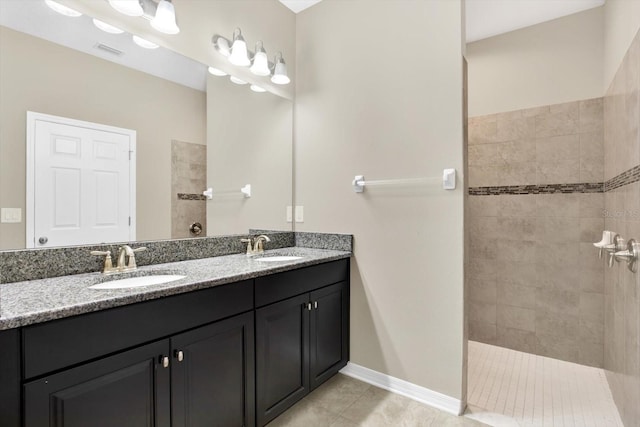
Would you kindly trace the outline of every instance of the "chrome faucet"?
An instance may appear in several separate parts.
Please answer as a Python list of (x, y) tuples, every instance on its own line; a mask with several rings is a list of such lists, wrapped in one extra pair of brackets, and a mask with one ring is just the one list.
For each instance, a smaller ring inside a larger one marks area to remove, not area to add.
[(112, 263), (111, 251), (91, 251), (91, 255), (101, 256), (105, 256), (105, 260), (103, 270), (103, 274), (110, 274), (134, 270), (137, 268), (135, 257), (135, 253), (146, 250), (146, 247), (142, 247), (134, 249), (127, 245), (125, 245), (119, 248), (117, 263), (118, 264), (114, 267)]
[(241, 242), (247, 243), (246, 255), (250, 256), (253, 255), (264, 253), (263, 242), (270, 242), (270, 238), (265, 235), (260, 235), (252, 239), (250, 238), (245, 239), (241, 239)]

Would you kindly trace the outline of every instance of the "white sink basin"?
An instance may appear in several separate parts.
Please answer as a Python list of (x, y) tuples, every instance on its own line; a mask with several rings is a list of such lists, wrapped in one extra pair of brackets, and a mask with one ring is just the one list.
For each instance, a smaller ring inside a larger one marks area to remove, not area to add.
[(266, 256), (268, 257), (256, 258), (256, 261), (263, 262), (284, 262), (298, 260), (303, 258), (300, 256)]
[(123, 279), (107, 281), (105, 282), (90, 286), (89, 289), (119, 289), (140, 287), (161, 284), (179, 280), (187, 277), (183, 275), (165, 274), (159, 274), (157, 275), (152, 275), (135, 277), (131, 277)]

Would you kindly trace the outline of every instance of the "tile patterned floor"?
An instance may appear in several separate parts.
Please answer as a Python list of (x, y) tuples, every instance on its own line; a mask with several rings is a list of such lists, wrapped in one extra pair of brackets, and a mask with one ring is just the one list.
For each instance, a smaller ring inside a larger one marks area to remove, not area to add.
[(346, 376), (338, 374), (310, 394), (283, 414), (270, 423), (267, 427), (293, 426), (298, 427), (353, 427), (357, 426), (374, 427), (394, 426), (403, 427), (475, 427), (485, 425), (477, 421), (463, 417), (457, 417), (393, 393), (378, 388)]
[(469, 341), (468, 352), (468, 416), (494, 426), (553, 427), (563, 426), (580, 427), (621, 427), (622, 423), (615, 405), (603, 370), (481, 343)]

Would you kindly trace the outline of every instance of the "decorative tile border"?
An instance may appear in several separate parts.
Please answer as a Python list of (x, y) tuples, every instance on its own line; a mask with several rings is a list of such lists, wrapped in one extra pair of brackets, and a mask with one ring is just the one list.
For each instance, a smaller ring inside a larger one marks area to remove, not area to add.
[(601, 193), (606, 192), (640, 181), (640, 165), (628, 170), (605, 182), (593, 183), (557, 184), (531, 185), (505, 186), (469, 187), (468, 194), (473, 196), (496, 195), (515, 195), (538, 194), (552, 194), (559, 193), (563, 194), (580, 193)]
[(469, 187), (469, 195), (479, 196), (488, 195), (516, 195), (539, 194), (553, 194), (558, 193), (562, 194), (581, 193), (602, 193), (604, 190), (604, 183), (586, 183), (564, 184), (523, 185), (513, 186)]
[(205, 201), (207, 197), (201, 194), (183, 193), (177, 193), (177, 196), (178, 200), (184, 200), (201, 201)]
[(624, 172), (609, 180), (604, 183), (605, 192), (613, 190), (622, 187), (622, 186), (634, 183), (640, 181), (640, 165), (639, 165)]

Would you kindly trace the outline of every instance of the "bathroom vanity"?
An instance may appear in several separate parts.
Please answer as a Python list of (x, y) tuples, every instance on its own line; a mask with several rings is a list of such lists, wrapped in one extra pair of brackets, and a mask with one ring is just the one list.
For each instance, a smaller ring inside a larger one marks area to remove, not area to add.
[[(82, 275), (4, 285), (8, 287), (23, 285), (26, 300), (50, 293), (52, 307), (47, 308), (47, 300), (40, 301), (42, 310), (0, 317), (0, 344), (2, 351), (0, 366), (0, 424), (7, 427), (64, 426), (264, 426), (346, 365), (349, 355), (349, 252), (295, 248), (304, 255), (300, 260), (283, 263), (261, 263), (240, 254), (162, 265), (183, 272), (188, 279), (163, 285), (159, 289), (87, 290), (96, 275)], [(64, 306), (53, 293), (76, 290), (73, 304)]]

